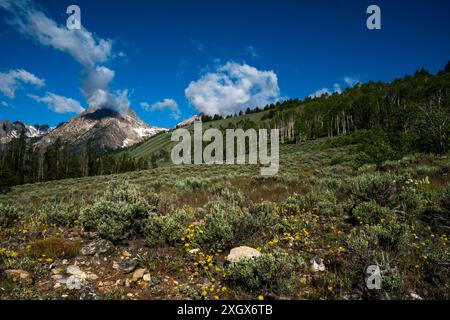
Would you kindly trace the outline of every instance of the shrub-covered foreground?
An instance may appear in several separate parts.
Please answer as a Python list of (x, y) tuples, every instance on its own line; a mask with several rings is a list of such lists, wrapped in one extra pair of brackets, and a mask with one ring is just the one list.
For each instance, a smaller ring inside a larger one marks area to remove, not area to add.
[[(333, 146), (331, 142), (317, 142), (283, 147), (280, 175), (276, 177), (260, 177), (256, 166), (230, 167), (191, 166), (161, 168), (118, 176), (85, 178), (18, 187), (0, 199), (0, 298), (5, 299), (37, 298), (168, 299), (410, 299), (449, 299), (450, 285), (448, 239), (450, 224), (450, 189), (449, 182), (450, 160), (445, 156), (416, 155), (372, 165), (361, 164), (353, 146)], [(240, 246), (247, 246), (258, 250), (262, 254), (256, 258), (233, 262), (226, 260), (230, 250)], [(380, 267), (382, 278), (380, 290), (368, 290), (366, 269), (372, 264)], [(34, 282), (24, 283), (8, 276), (6, 270), (19, 269), (29, 273)], [(78, 267), (84, 275), (80, 282), (61, 281)]]

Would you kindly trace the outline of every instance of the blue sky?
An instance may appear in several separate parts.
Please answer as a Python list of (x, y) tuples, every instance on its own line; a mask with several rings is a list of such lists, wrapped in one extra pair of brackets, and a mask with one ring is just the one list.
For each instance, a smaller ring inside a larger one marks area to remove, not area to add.
[[(389, 81), (424, 67), (433, 72), (443, 68), (450, 58), (450, 2), (445, 0), (407, 1), (364, 1), (359, 0), (333, 1), (210, 0), (122, 1), (51, 0), (45, 1), (17, 0), (23, 7), (11, 7), (10, 0), (0, 0), (0, 119), (21, 120), (27, 123), (43, 123), (54, 125), (67, 120), (85, 108), (109, 106), (120, 108), (130, 106), (145, 121), (152, 125), (171, 127), (183, 119), (202, 111), (218, 111), (224, 114), (258, 104), (285, 98), (303, 98), (317, 92), (341, 90), (357, 81), (381, 80)], [(75, 36), (65, 27), (67, 18), (66, 9), (71, 3), (81, 7), (83, 36)], [(371, 31), (366, 28), (366, 7), (376, 3), (381, 9), (382, 29)], [(37, 28), (28, 28), (29, 12), (49, 18)]]

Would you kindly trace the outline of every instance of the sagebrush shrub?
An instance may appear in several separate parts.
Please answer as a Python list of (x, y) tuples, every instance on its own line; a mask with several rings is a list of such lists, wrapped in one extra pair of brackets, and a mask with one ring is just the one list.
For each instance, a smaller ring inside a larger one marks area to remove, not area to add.
[(212, 206), (209, 213), (206, 215), (205, 228), (203, 236), (203, 241), (212, 248), (219, 249), (226, 249), (232, 246), (235, 241), (235, 231), (237, 224), (240, 221), (239, 216), (243, 214), (239, 208), (231, 206), (227, 206), (221, 203), (217, 203)]
[(450, 212), (450, 186), (448, 186), (444, 191), (440, 197), (439, 202), (440, 207), (446, 212), (447, 212), (447, 216)]
[(219, 185), (214, 188), (212, 188), (211, 192), (213, 196), (211, 203), (218, 202), (216, 201), (221, 201), (227, 203), (227, 205), (232, 206), (243, 206), (244, 204), (245, 199), (243, 193), (239, 191), (234, 191), (230, 190), (227, 186)]
[(372, 225), (377, 224), (382, 220), (380, 219), (386, 219), (391, 213), (390, 209), (382, 207), (375, 201), (371, 200), (371, 201), (362, 203), (356, 206), (352, 211), (352, 217), (357, 221), (363, 224), (368, 224)]
[(168, 215), (159, 215), (156, 213), (151, 213), (144, 223), (144, 229), (148, 245), (150, 246), (173, 245), (183, 237), (185, 233), (185, 229), (193, 219), (193, 215), (185, 210), (180, 209)]
[(8, 205), (7, 205), (0, 203), (0, 226), (5, 228), (13, 226), (18, 220), (19, 219), (19, 215), (18, 211), (15, 207)]
[(235, 263), (231, 263), (227, 268), (227, 281), (232, 285), (240, 286), (240, 287), (251, 290), (264, 290), (269, 289), (274, 291), (279, 294), (284, 293), (291, 290), (294, 285), (294, 271), (296, 267), (300, 267), (304, 264), (300, 258), (296, 257), (287, 256), (283, 254), (278, 254), (274, 255), (270, 254), (265, 254), (252, 259), (248, 259)]
[(248, 209), (248, 214), (243, 215), (243, 224), (248, 233), (256, 233), (269, 228), (273, 226), (277, 219), (277, 216), (275, 212), (275, 204), (268, 201), (264, 201), (264, 202), (253, 204), (252, 203)]
[(180, 180), (175, 183), (175, 187), (181, 189), (193, 191), (198, 190), (208, 185), (209, 180), (208, 179), (204, 179), (193, 177), (190, 178), (187, 178), (183, 180)]
[(378, 225), (371, 227), (375, 233), (379, 246), (385, 250), (392, 251), (398, 251), (402, 247), (406, 240), (407, 236), (408, 226), (404, 224), (394, 221), (390, 221), (382, 225)]
[(78, 214), (76, 210), (72, 207), (61, 203), (55, 202), (45, 202), (41, 207), (39, 211), (40, 219), (44, 222), (48, 224), (53, 224), (61, 226), (65, 226), (74, 223), (77, 218), (78, 218)]
[(309, 210), (317, 209), (324, 215), (332, 215), (336, 208), (336, 202), (334, 194), (332, 191), (327, 190), (323, 192), (310, 192), (304, 195), (297, 195), (288, 197), (283, 203), (281, 207), (281, 212), (286, 215), (294, 215), (299, 213), (302, 209)]
[(350, 185), (350, 192), (352, 200), (356, 204), (363, 202), (368, 202), (372, 200), (376, 201), (380, 205), (388, 207), (393, 204), (396, 190), (396, 176), (388, 174), (381, 175), (377, 174), (364, 174), (353, 179)]
[(105, 194), (97, 199), (93, 204), (82, 209), (80, 213), (80, 220), (87, 229), (91, 229), (98, 232), (101, 237), (115, 241), (128, 239), (131, 235), (142, 232), (142, 221), (145, 217), (150, 207), (140, 195), (137, 189), (124, 181), (110, 183)]
[(406, 213), (408, 217), (414, 217), (415, 212), (420, 206), (424, 199), (423, 194), (414, 189), (410, 188), (406, 188), (403, 190), (399, 191), (397, 195), (395, 197), (399, 207), (401, 209)]

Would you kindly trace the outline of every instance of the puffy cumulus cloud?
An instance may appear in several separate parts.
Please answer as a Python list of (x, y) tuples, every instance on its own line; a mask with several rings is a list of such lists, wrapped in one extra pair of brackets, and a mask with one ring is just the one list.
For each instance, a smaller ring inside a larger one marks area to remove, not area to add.
[(108, 39), (99, 39), (83, 27), (79, 30), (69, 30), (66, 26), (60, 25), (50, 18), (31, 0), (0, 0), (0, 9), (2, 8), (10, 13), (9, 23), (13, 26), (21, 33), (34, 39), (41, 44), (69, 54), (71, 56), (83, 66), (83, 75), (84, 77), (82, 91), (89, 103), (89, 107), (96, 108), (108, 108), (120, 111), (128, 108), (130, 104), (128, 100), (128, 91), (124, 90), (110, 91), (109, 87), (115, 76), (115, 72), (102, 64), (115, 57), (125, 56), (125, 53), (121, 52), (117, 54), (112, 54), (112, 41)]
[(311, 98), (319, 98), (325, 95), (331, 96), (333, 93), (341, 94), (342, 92), (341, 84), (339, 83), (334, 83), (333, 88), (333, 90), (328, 89), (330, 88), (325, 87), (321, 89), (320, 89), (308, 96)]
[(125, 112), (130, 106), (130, 102), (128, 98), (128, 90), (118, 90), (114, 92), (110, 92), (102, 89), (97, 89), (88, 99), (89, 107), (95, 110), (100, 109), (111, 109), (120, 112)]
[(279, 98), (280, 92), (278, 85), (277, 75), (272, 71), (261, 71), (253, 67), (246, 64), (241, 64), (229, 62), (224, 65), (216, 68), (216, 72), (204, 74), (199, 80), (191, 82), (185, 90), (185, 94), (191, 104), (196, 108), (198, 112), (210, 115), (218, 114), (223, 115), (227, 115), (236, 113), (248, 107), (263, 106), (273, 102)]
[(335, 83), (333, 87), (334, 87), (334, 92), (339, 93), (339, 94), (343, 92), (342, 91), (341, 87), (339, 83)]
[(57, 25), (57, 23), (37, 8), (33, 1), (29, 0), (0, 0), (0, 8), (4, 8), (11, 14), (11, 18), (7, 21), (20, 32), (31, 37), (44, 45), (53, 47), (58, 50), (69, 54), (80, 63), (85, 66), (90, 66), (92, 67), (98, 63), (102, 63), (108, 60), (111, 54), (112, 46), (111, 40), (100, 39), (96, 39), (93, 34), (84, 28), (80, 30), (70, 30), (63, 26)]
[(308, 96), (311, 98), (318, 98), (324, 95), (331, 95), (331, 93), (329, 89), (327, 88), (324, 88), (320, 89), (314, 92), (314, 93)]
[(79, 102), (71, 98), (63, 97), (65, 96), (60, 96), (50, 92), (47, 92), (45, 96), (27, 95), (31, 98), (38, 102), (43, 103), (47, 105), (49, 109), (57, 113), (63, 114), (64, 113), (82, 113), (85, 109), (81, 106)]
[(85, 95), (89, 97), (94, 94), (98, 90), (102, 90), (106, 91), (109, 90), (109, 86), (113, 79), (114, 79), (115, 73), (114, 71), (106, 67), (102, 66), (97, 67), (92, 69), (88, 71), (83, 83), (82, 91)]
[(45, 80), (39, 78), (33, 74), (25, 70), (21, 69), (13, 70), (6, 73), (0, 73), (0, 92), (6, 96), (11, 99), (15, 98), (16, 91), (21, 87), (21, 84), (29, 84), (39, 88), (45, 86)]
[(174, 119), (179, 119), (181, 115), (181, 110), (180, 112), (177, 102), (172, 99), (164, 99), (163, 101), (157, 102), (151, 105), (149, 103), (145, 102), (141, 102), (140, 104), (142, 108), (148, 111), (153, 112), (159, 110), (170, 110), (170, 116)]
[(355, 77), (347, 76), (343, 79), (344, 81), (348, 86), (352, 87), (357, 84), (360, 83), (359, 79)]
[(101, 109), (106, 108), (121, 112), (125, 112), (130, 106), (130, 102), (128, 98), (128, 90), (124, 90), (110, 91), (110, 84), (113, 80), (115, 75), (115, 71), (103, 66), (99, 66), (88, 70), (87, 74), (84, 80), (82, 91), (87, 98), (89, 107), (93, 109)]

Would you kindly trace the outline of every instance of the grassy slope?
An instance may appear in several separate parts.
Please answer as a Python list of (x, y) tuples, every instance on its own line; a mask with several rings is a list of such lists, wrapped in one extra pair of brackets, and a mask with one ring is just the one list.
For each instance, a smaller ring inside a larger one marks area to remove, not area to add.
[[(15, 229), (0, 230), (0, 243), (11, 251), (18, 252), (18, 256), (9, 260), (12, 268), (23, 268), (33, 273), (37, 284), (19, 291), (0, 278), (0, 298), (55, 298), (68, 291), (63, 288), (55, 290), (50, 279), (49, 262), (31, 260), (27, 247), (45, 240), (65, 244), (76, 239), (87, 242), (85, 235), (79, 228), (79, 224), (72, 228), (43, 225), (38, 220), (42, 203), (49, 200), (55, 200), (74, 207), (75, 211), (95, 201), (96, 196), (103, 194), (109, 180), (126, 178), (131, 184), (139, 187), (143, 194), (148, 194), (148, 190), (154, 190), (161, 196), (157, 211), (162, 215), (168, 215), (181, 208), (193, 212), (200, 212), (199, 207), (210, 209), (208, 202), (215, 201), (213, 194), (215, 187), (224, 188), (224, 183), (232, 190), (241, 192), (245, 198), (245, 207), (265, 200), (274, 202), (278, 208), (282, 208), (290, 196), (301, 195), (308, 196), (308, 191), (318, 195), (323, 200), (317, 206), (317, 220), (312, 224), (297, 223), (309, 216), (310, 212), (301, 211), (292, 216), (278, 218), (276, 226), (287, 225), (294, 230), (292, 234), (301, 232), (303, 237), (291, 247), (286, 239), (286, 235), (270, 224), (265, 232), (257, 233), (238, 245), (248, 245), (269, 253), (279, 250), (301, 258), (306, 264), (295, 264), (295, 277), (290, 284), (295, 288), (287, 292), (287, 296), (294, 299), (340, 299), (353, 293), (356, 300), (361, 297), (361, 292), (353, 286), (362, 284), (357, 275), (361, 273), (365, 265), (351, 259), (369, 252), (351, 244), (361, 242), (348, 230), (353, 229), (365, 235), (373, 234), (369, 226), (352, 224), (339, 210), (351, 197), (340, 189), (345, 189), (356, 179), (364, 177), (366, 173), (374, 173), (374, 166), (367, 166), (358, 170), (353, 168), (356, 146), (330, 147), (329, 139), (320, 139), (296, 145), (281, 145), (280, 170), (278, 177), (262, 179), (257, 165), (231, 166), (186, 165), (182, 166), (169, 165), (155, 169), (118, 175), (91, 177), (17, 186), (8, 194), (0, 196), (0, 202), (14, 205), (24, 217)], [(103, 298), (127, 299), (126, 293), (132, 293), (137, 299), (198, 299), (202, 296), (208, 300), (216, 297), (208, 290), (228, 288), (226, 292), (220, 291), (220, 298), (254, 299), (259, 295), (269, 294), (276, 286), (265, 289), (243, 289), (227, 281), (222, 271), (197, 275), (198, 269), (193, 262), (193, 257), (185, 254), (182, 244), (154, 249), (148, 249), (139, 241), (131, 246), (118, 244), (113, 254), (93, 270), (100, 278), (89, 285), (100, 288), (99, 282), (110, 283), (103, 293)], [(432, 236), (427, 226), (413, 218), (408, 228), (415, 228), (414, 234), (409, 232), (404, 249), (399, 252), (387, 250), (388, 263), (395, 268), (392, 274), (393, 289), (386, 287), (381, 293), (388, 298), (409, 298), (408, 292), (413, 291), (429, 299), (448, 297), (448, 277), (443, 268), (434, 269), (440, 256), (434, 256), (446, 249), (443, 235)], [(450, 161), (448, 156), (428, 156), (420, 155), (387, 164), (385, 169), (396, 173), (409, 172), (415, 179), (430, 178), (430, 184), (417, 187), (427, 199), (443, 189), (449, 182)], [(140, 262), (141, 266), (152, 270), (152, 279), (173, 279), (181, 284), (176, 286), (161, 281), (142, 287), (134, 283), (128, 288), (114, 286), (114, 282), (131, 276), (112, 269), (112, 260), (118, 261), (124, 249), (134, 256), (148, 250), (151, 260)], [(313, 275), (306, 265), (314, 255), (323, 257), (328, 271)], [(213, 264), (221, 270), (225, 267), (223, 259), (228, 250), (222, 253), (213, 251), (206, 245), (202, 249), (208, 254), (214, 254)], [(437, 273), (441, 279), (437, 285), (428, 278)], [(33, 254), (38, 257), (43, 251), (48, 255), (46, 242), (45, 247)], [(79, 299), (76, 291), (70, 291), (71, 298)], [(204, 217), (196, 217), (196, 223), (201, 223)], [(395, 224), (391, 221), (383, 230)], [(373, 257), (363, 257), (372, 263)], [(215, 283), (204, 287), (214, 278)], [(75, 259), (69, 257), (69, 263), (73, 264)], [(54, 263), (60, 266), (61, 258)], [(276, 244), (270, 239), (277, 239)], [(402, 282), (398, 284), (398, 276)]]
[[(147, 140), (137, 145), (131, 147), (117, 154), (122, 156), (123, 152), (128, 153), (128, 155), (134, 158), (149, 158), (153, 154), (162, 150), (170, 151), (172, 147), (177, 143), (171, 141), (171, 131), (160, 134), (150, 138)], [(227, 127), (231, 123), (236, 123), (240, 121), (250, 120), (256, 122), (260, 121), (263, 116), (268, 112), (264, 111), (262, 112), (254, 113), (252, 114), (239, 116), (221, 120), (208, 122), (204, 124), (204, 130), (210, 128), (223, 128)], [(189, 125), (184, 128), (193, 131), (193, 125)]]
[[(106, 182), (112, 179), (127, 178), (130, 182), (145, 186), (159, 180), (168, 188), (173, 187), (178, 180), (207, 177), (214, 181), (219, 182), (224, 180), (239, 179), (241, 183), (247, 184), (252, 178), (260, 176), (259, 165), (245, 165), (241, 166), (227, 165), (214, 166), (202, 165), (191, 165), (175, 166), (169, 165), (154, 169), (108, 176), (98, 176), (47, 182), (17, 186), (7, 195), (0, 195), (0, 202), (9, 202), (19, 206), (44, 201), (49, 198), (57, 198), (73, 196), (78, 197), (90, 198), (95, 191), (101, 192)], [(280, 152), (280, 164), (279, 177), (289, 177), (304, 180), (324, 172), (330, 173), (337, 170), (344, 170), (349, 175), (351, 170), (344, 162), (353, 160), (352, 151), (355, 147), (331, 148), (323, 149), (322, 145), (328, 139), (320, 139), (315, 141), (310, 141), (300, 145), (281, 145)], [(163, 145), (163, 141), (167, 139), (166, 135), (160, 135), (149, 140), (143, 145), (135, 149), (129, 149), (130, 153), (144, 152), (144, 146), (152, 146)], [(331, 160), (342, 157), (344, 161), (338, 166), (330, 166)], [(305, 182), (300, 184), (306, 187)]]

